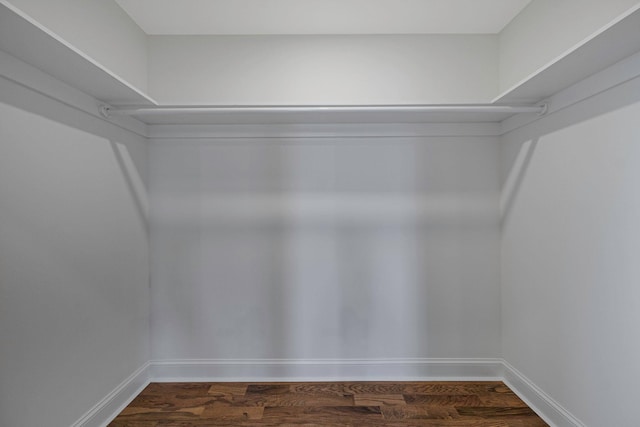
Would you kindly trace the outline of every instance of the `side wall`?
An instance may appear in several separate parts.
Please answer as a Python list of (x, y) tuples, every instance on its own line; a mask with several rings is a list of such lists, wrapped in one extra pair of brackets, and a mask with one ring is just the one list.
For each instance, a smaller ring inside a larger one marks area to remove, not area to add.
[(640, 376), (640, 342), (637, 338), (640, 321), (640, 264), (637, 257), (640, 252), (640, 190), (640, 129), (637, 124), (640, 113), (640, 79), (636, 79), (506, 135), (504, 139), (505, 163), (511, 164), (514, 152), (520, 151), (518, 167), (512, 169), (509, 179), (516, 191), (508, 196), (503, 221), (502, 254), (503, 347), (505, 360), (587, 426), (610, 426), (631, 427), (638, 424), (636, 413), (637, 380)]
[[(223, 359), (231, 362), (244, 359), (299, 359), (491, 358), (500, 356), (499, 266), (498, 187), (498, 144), (495, 138), (436, 137), (406, 138), (375, 138), (152, 140), (150, 148), (152, 278), (152, 338), (154, 359)], [(312, 375), (303, 368), (296, 375)]]
[(495, 96), (498, 85), (497, 79), (498, 45), (497, 36), (398, 35), (394, 36), (153, 36), (149, 38), (149, 91), (161, 103), (173, 104), (268, 105), (398, 104), (487, 102)]
[(105, 122), (0, 78), (0, 283), (0, 425), (13, 427), (70, 426), (149, 360), (149, 288), (145, 189), (142, 181), (146, 160), (146, 140)]

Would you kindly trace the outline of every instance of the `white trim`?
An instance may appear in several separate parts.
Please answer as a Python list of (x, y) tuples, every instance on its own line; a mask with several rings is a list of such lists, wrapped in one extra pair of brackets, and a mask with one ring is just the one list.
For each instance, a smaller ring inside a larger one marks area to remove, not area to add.
[(178, 382), (182, 381), (197, 382), (226, 381), (401, 381), (426, 381), (435, 380), (446, 381), (463, 380), (467, 381), (482, 380), (500, 380), (502, 376), (502, 362), (498, 359), (430, 359), (417, 358), (413, 359), (199, 359), (157, 360), (151, 362), (151, 380), (155, 382)]
[(302, 137), (262, 138), (258, 137), (250, 138), (221, 138), (215, 137), (192, 139), (175, 138), (159, 139), (150, 139), (150, 144), (163, 145), (196, 145), (241, 146), (259, 145), (268, 146), (288, 146), (292, 145), (319, 146), (328, 146), (337, 145), (344, 146), (351, 145), (360, 146), (364, 145), (371, 146), (378, 144), (387, 145), (391, 142), (395, 145), (410, 144), (425, 142), (445, 142), (449, 140), (459, 143), (476, 144), (490, 144), (499, 142), (498, 137), (468, 136), (415, 137), (393, 136), (371, 136), (327, 137), (300, 136)]
[(178, 124), (170, 125), (148, 125), (149, 139), (209, 139), (218, 138), (222, 139), (243, 138), (277, 139), (306, 138), (399, 137), (443, 137), (496, 136), (501, 134), (501, 125), (497, 122), (474, 123), (464, 122), (462, 123), (357, 123), (295, 124), (248, 124), (226, 125), (222, 124), (198, 125), (182, 125)]
[(401, 105), (292, 105), (288, 106), (272, 105), (244, 105), (232, 106), (222, 105), (218, 106), (214, 105), (166, 105), (151, 107), (128, 107), (103, 105), (100, 110), (105, 117), (116, 116), (139, 116), (189, 114), (213, 114), (236, 113), (254, 114), (265, 113), (313, 113), (318, 112), (341, 113), (355, 112), (360, 113), (471, 113), (508, 114), (530, 113), (544, 114), (547, 106), (541, 105), (505, 105), (483, 104), (422, 104), (416, 105), (406, 104)]
[(403, 359), (195, 359), (157, 360), (147, 362), (74, 423), (71, 427), (105, 427), (151, 382), (269, 382), (308, 381), (502, 381), (512, 390), (551, 427), (586, 427), (584, 424), (505, 360), (492, 358), (476, 359), (407, 358)]
[(150, 383), (149, 376), (150, 363), (147, 362), (137, 370), (100, 401), (70, 427), (106, 427), (145, 387)]
[(579, 420), (525, 376), (511, 365), (503, 359), (502, 363), (504, 367), (504, 376), (503, 380), (508, 387), (513, 391), (532, 409), (552, 427), (587, 427)]

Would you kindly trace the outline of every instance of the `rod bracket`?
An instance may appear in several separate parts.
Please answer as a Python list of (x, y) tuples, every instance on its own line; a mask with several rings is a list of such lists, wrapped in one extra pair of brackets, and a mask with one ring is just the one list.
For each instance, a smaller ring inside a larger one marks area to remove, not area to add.
[(104, 104), (99, 107), (99, 112), (102, 117), (106, 118), (110, 118), (111, 114), (110, 115), (111, 109), (112, 108), (108, 105)]
[(539, 105), (539, 106), (541, 109), (539, 113), (537, 114), (540, 116), (545, 116), (549, 111), (549, 104), (546, 102)]

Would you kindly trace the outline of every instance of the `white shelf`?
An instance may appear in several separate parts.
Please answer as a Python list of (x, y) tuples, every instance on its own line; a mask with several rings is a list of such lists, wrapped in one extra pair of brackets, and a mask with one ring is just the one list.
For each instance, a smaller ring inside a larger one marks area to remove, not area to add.
[(124, 80), (40, 24), (4, 2), (0, 1), (0, 49), (54, 77), (63, 82), (107, 103), (121, 105), (158, 105), (155, 101), (138, 89), (129, 84)]
[(638, 5), (568, 51), (508, 90), (496, 97), (492, 102), (497, 103), (537, 103), (566, 88), (640, 51), (640, 5)]
[[(132, 116), (147, 124), (177, 124), (181, 125), (190, 124), (331, 124), (366, 123), (478, 123), (499, 122), (515, 114), (511, 113), (492, 113), (482, 112), (470, 113), (448, 112), (417, 112), (395, 111), (391, 109), (372, 112), (364, 110), (360, 111), (333, 111), (329, 110), (312, 112), (306, 111), (280, 111), (246, 112), (242, 111), (230, 112), (173, 112), (169, 114), (148, 116), (132, 114)], [(535, 117), (537, 113), (528, 113)]]
[[(102, 102), (115, 106), (155, 106), (157, 102), (43, 26), (4, 1), (0, 0), (0, 50), (89, 95)], [(640, 5), (603, 28), (492, 101), (495, 104), (521, 104), (534, 105), (563, 90), (640, 51)], [(132, 115), (143, 123), (168, 125), (209, 124), (277, 124), (404, 123), (497, 123), (511, 117), (513, 113), (491, 113), (367, 111), (331, 111), (243, 112), (175, 113), (157, 116)]]

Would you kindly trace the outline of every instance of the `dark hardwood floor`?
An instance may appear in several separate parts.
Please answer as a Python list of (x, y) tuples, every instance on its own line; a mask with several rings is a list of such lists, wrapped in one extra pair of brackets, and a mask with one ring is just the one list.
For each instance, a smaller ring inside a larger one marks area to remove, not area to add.
[(275, 426), (388, 427), (542, 427), (548, 425), (540, 418), (502, 382), (328, 382), (324, 383), (152, 383), (124, 409), (109, 427), (141, 427), (164, 426), (178, 427), (203, 426)]

